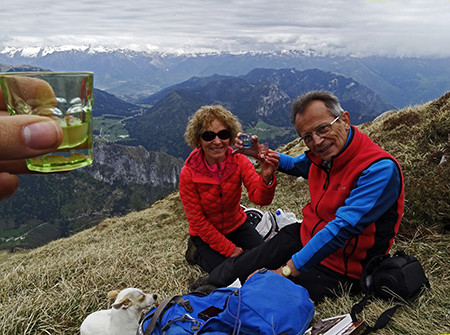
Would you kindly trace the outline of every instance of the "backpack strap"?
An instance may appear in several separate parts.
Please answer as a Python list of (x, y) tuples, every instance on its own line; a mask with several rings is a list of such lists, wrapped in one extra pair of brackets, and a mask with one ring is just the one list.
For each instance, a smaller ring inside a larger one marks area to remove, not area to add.
[[(377, 297), (386, 299), (386, 295), (380, 293), (380, 287), (382, 285), (379, 281), (385, 277), (379, 277), (379, 274), (387, 271), (396, 270), (393, 265), (402, 267), (401, 274), (404, 276), (412, 276), (417, 277), (413, 288), (414, 294), (411, 295), (409, 287), (407, 291), (408, 296), (399, 293), (397, 299), (399, 302), (394, 306), (384, 311), (379, 317), (373, 327), (367, 326), (365, 330), (362, 334), (366, 335), (387, 325), (399, 307), (406, 305), (409, 302), (413, 302), (422, 292), (424, 288), (430, 288), (430, 283), (416, 257), (406, 255), (405, 250), (398, 250), (392, 257), (388, 254), (373, 257), (367, 264), (363, 270), (360, 280), (361, 287), (364, 293), (363, 299), (352, 307), (351, 313), (352, 321), (357, 322), (356, 314), (362, 312), (370, 297)], [(391, 290), (388, 286), (387, 288), (395, 294), (395, 289)], [(421, 287), (415, 288), (420, 281)], [(409, 272), (403, 272), (404, 269), (409, 269)], [(405, 265), (410, 266), (406, 268)]]
[(356, 314), (359, 314), (364, 308), (367, 303), (370, 296), (370, 295), (366, 293), (361, 301), (353, 306), (351, 312), (351, 317), (353, 322), (358, 322), (358, 320)]
[(386, 326), (393, 316), (399, 307), (404, 306), (401, 304), (396, 304), (396, 305), (388, 309), (382, 313), (375, 323), (373, 327), (367, 326), (367, 327), (361, 335), (365, 335), (371, 333), (371, 332), (382, 328)]
[[(371, 333), (371, 332), (382, 328), (386, 326), (393, 316), (399, 307), (404, 306), (404, 304), (396, 304), (396, 305), (384, 311), (379, 317), (375, 323), (373, 327), (367, 326), (363, 333), (360, 335), (365, 335)], [(371, 296), (370, 294), (365, 294), (364, 298), (358, 303), (353, 306), (351, 312), (352, 322), (358, 322), (356, 314), (359, 314), (364, 308), (368, 301)]]
[(172, 297), (169, 297), (163, 300), (158, 306), (156, 310), (153, 315), (151, 320), (144, 332), (144, 335), (151, 335), (153, 331), (157, 321), (162, 313), (165, 309), (167, 305), (172, 304), (177, 304), (181, 302), (185, 301), (182, 296), (176, 296)]

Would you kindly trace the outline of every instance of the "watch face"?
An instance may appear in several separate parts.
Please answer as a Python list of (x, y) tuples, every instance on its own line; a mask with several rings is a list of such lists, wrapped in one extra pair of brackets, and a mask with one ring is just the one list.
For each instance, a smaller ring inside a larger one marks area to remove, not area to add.
[(291, 270), (288, 266), (284, 266), (282, 269), (283, 276), (287, 277), (291, 274)]

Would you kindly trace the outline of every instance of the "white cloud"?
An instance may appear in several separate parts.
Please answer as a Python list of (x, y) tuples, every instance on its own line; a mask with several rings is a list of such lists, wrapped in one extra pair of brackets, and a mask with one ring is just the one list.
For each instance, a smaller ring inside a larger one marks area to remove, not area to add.
[(325, 53), (375, 54), (392, 55), (429, 55), (450, 56), (450, 45), (449, 41), (450, 21), (447, 17), (450, 10), (450, 1), (438, 0), (305, 0), (298, 1), (246, 0), (225, 1), (221, 0), (150, 0), (81, 0), (76, 2), (65, 0), (17, 0), (6, 5), (0, 13), (1, 30), (0, 35), (0, 47), (44, 46), (65, 44), (76, 45), (88, 44), (115, 47), (125, 47), (130, 46), (134, 49), (168, 51), (181, 50), (186, 52), (197, 51), (225, 50), (229, 51), (302, 49), (307, 50), (312, 49)]

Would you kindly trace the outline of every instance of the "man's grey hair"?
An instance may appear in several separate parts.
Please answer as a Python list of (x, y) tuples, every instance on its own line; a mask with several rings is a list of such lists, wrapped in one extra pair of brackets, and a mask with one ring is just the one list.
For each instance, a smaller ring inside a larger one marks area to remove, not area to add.
[(305, 111), (308, 106), (312, 101), (319, 100), (323, 102), (328, 109), (331, 115), (335, 117), (342, 115), (344, 111), (341, 106), (338, 99), (335, 95), (330, 92), (326, 91), (310, 91), (300, 96), (293, 101), (292, 106), (291, 122), (295, 125), (295, 122), (297, 115), (302, 115)]

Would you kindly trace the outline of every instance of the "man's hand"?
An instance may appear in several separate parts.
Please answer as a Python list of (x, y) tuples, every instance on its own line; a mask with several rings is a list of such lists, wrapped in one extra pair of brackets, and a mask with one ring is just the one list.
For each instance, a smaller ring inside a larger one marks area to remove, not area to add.
[(12, 196), (15, 192), (20, 180), (14, 174), (30, 173), (26, 166), (25, 158), (30, 158), (54, 151), (59, 147), (63, 139), (63, 134), (62, 129), (57, 122), (50, 119), (51, 118), (32, 115), (24, 115), (10, 116), (6, 110), (6, 106), (3, 95), (0, 89), (0, 201)]
[[(296, 268), (291, 258), (286, 264), (291, 270), (291, 275), (292, 277), (296, 277), (300, 275), (301, 274)], [(280, 275), (283, 275), (282, 270), (282, 269), (284, 266), (281, 267), (275, 270), (271, 270), (271, 271)]]

